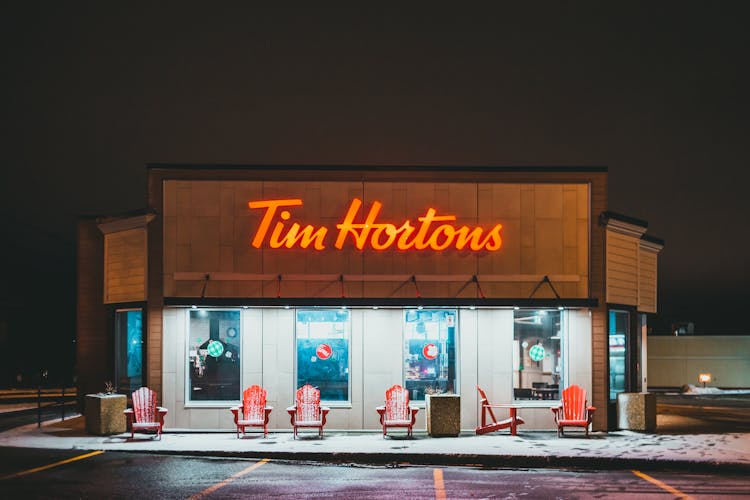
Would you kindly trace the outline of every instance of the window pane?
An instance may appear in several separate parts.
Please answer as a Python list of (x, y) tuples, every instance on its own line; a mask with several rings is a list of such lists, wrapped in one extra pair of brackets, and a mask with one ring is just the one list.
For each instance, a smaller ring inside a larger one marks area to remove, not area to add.
[(140, 388), (142, 384), (142, 310), (136, 310), (115, 311), (115, 382), (118, 392), (128, 394)]
[(189, 379), (189, 401), (237, 401), (240, 397), (240, 312), (232, 310), (212, 310), (198, 309), (189, 311), (188, 367)]
[(561, 315), (560, 310), (515, 310), (514, 315), (514, 331), (513, 354), (514, 376), (514, 399), (559, 399), (559, 392), (562, 370)]
[(626, 311), (613, 311), (609, 311), (609, 359), (610, 381), (610, 390), (609, 399), (612, 400), (616, 399), (618, 393), (625, 391), (626, 375), (626, 342), (629, 332), (629, 313)]
[(404, 387), (410, 391), (410, 400), (425, 400), (425, 392), (454, 392), (456, 385), (456, 326), (457, 310), (406, 310), (405, 314), (404, 329)]
[(332, 401), (349, 401), (349, 360), (350, 314), (348, 310), (338, 309), (332, 310), (298, 310), (296, 314), (297, 382), (297, 388), (307, 384), (313, 385), (320, 390), (321, 400)]

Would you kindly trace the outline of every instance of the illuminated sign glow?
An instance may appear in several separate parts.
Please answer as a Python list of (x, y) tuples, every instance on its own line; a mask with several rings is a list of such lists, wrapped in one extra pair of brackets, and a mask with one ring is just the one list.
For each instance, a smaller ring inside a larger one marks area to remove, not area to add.
[[(497, 224), (488, 230), (479, 226), (471, 228), (465, 225), (458, 227), (451, 223), (457, 220), (456, 215), (439, 215), (435, 208), (428, 208), (424, 215), (417, 217), (418, 224), (414, 224), (408, 219), (398, 225), (388, 222), (379, 222), (378, 218), (383, 204), (377, 200), (372, 203), (364, 219), (358, 222), (357, 216), (363, 201), (354, 197), (342, 222), (336, 225), (337, 233), (334, 247), (340, 251), (348, 241), (358, 250), (369, 248), (380, 251), (395, 248), (399, 250), (429, 250), (440, 251), (453, 247), (458, 250), (485, 251), (497, 251), (502, 247), (501, 224)], [(256, 248), (262, 248), (264, 244), (273, 249), (298, 247), (304, 249), (311, 247), (316, 250), (325, 250), (329, 228), (325, 226), (316, 227), (309, 224), (303, 227), (297, 222), (288, 223), (292, 216), (289, 208), (303, 205), (302, 199), (277, 199), (271, 200), (249, 201), (248, 206), (252, 209), (265, 209), (264, 213), (250, 245)]]

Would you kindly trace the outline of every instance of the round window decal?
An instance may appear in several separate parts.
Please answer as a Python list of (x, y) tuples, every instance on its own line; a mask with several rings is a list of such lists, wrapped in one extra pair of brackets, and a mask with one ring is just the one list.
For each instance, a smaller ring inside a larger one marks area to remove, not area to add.
[(432, 343), (424, 344), (422, 351), (424, 357), (429, 360), (432, 360), (436, 358), (438, 354), (438, 349), (436, 345)]
[(537, 362), (542, 361), (545, 356), (545, 350), (543, 346), (538, 344), (532, 346), (529, 350), (529, 355), (532, 360)]
[(317, 346), (316, 351), (316, 356), (323, 360), (330, 358), (332, 354), (332, 348), (327, 344), (324, 343)]
[(216, 358), (220, 357), (224, 351), (224, 347), (222, 343), (218, 341), (211, 341), (207, 346), (207, 350), (209, 355)]

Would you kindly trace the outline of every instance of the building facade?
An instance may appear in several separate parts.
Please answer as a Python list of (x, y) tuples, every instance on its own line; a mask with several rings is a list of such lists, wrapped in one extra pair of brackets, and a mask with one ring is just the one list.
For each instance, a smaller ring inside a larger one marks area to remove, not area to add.
[[(97, 391), (109, 379), (125, 394), (144, 384), (156, 390), (162, 405), (169, 408), (166, 427), (180, 429), (231, 429), (230, 406), (236, 405), (244, 388), (256, 383), (267, 389), (273, 430), (291, 429), (284, 408), (292, 404), (296, 389), (307, 382), (317, 386), (330, 411), (327, 428), (357, 430), (379, 428), (376, 410), (390, 385), (403, 384), (416, 404), (423, 404), (426, 394), (444, 392), (461, 394), (461, 428), (474, 429), (478, 420), (477, 384), (486, 390), (493, 403), (520, 400), (540, 407), (522, 411), (527, 428), (553, 428), (551, 407), (568, 384), (583, 385), (595, 407), (612, 409), (617, 393), (646, 389), (646, 313), (656, 312), (656, 260), (663, 243), (645, 235), (647, 223), (607, 211), (607, 168), (294, 167), (150, 165), (147, 210), (79, 223), (78, 362), (79, 394)], [(605, 410), (596, 412), (594, 429), (612, 428), (615, 418)]]

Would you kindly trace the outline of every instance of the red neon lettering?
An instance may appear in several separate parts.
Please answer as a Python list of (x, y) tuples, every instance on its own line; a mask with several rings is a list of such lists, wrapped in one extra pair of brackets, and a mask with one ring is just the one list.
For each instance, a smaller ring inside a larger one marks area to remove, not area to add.
[[(355, 197), (351, 202), (343, 221), (336, 225), (338, 232), (334, 247), (341, 250), (349, 239), (355, 248), (362, 250), (368, 247), (374, 250), (383, 251), (394, 247), (399, 250), (428, 250), (441, 251), (453, 247), (460, 251), (467, 247), (473, 251), (496, 251), (502, 247), (501, 224), (497, 224), (488, 231), (481, 227), (470, 228), (466, 226), (457, 227), (451, 223), (457, 220), (456, 215), (438, 215), (436, 209), (428, 208), (423, 216), (416, 218), (419, 224), (415, 227), (408, 218), (398, 227), (393, 223), (377, 221), (383, 204), (378, 201), (373, 201), (363, 221), (358, 222), (357, 217), (363, 201)], [(281, 200), (250, 201), (248, 205), (252, 209), (260, 208), (266, 210), (252, 241), (252, 247), (259, 248), (266, 242), (270, 248), (292, 248), (296, 246), (305, 249), (312, 245), (315, 250), (324, 250), (328, 230), (326, 226), (315, 227), (311, 225), (301, 226), (297, 221), (288, 226), (285, 222), (291, 220), (291, 212), (279, 208), (298, 206), (303, 204), (301, 199), (279, 199)], [(273, 229), (268, 233), (273, 221)]]
[[(283, 245), (290, 249), (298, 242), (301, 248), (307, 248), (312, 242), (316, 251), (325, 249), (324, 240), (328, 230), (324, 226), (316, 230), (313, 226), (307, 225), (301, 232), (299, 223), (294, 223), (285, 236), (281, 234), (284, 228), (283, 222), (276, 222), (269, 241), (270, 248), (279, 248)], [(265, 207), (266, 211), (251, 243), (256, 249), (261, 247), (278, 207), (299, 206), (303, 204), (301, 199), (280, 199), (282, 200), (250, 201), (247, 206), (252, 209)], [(289, 211), (284, 210), (280, 214), (281, 220), (288, 220), (291, 216)]]

